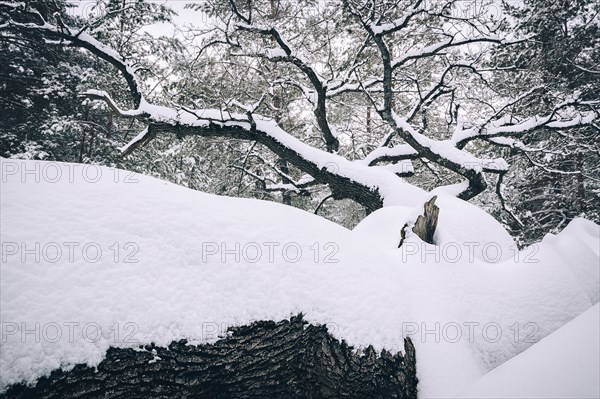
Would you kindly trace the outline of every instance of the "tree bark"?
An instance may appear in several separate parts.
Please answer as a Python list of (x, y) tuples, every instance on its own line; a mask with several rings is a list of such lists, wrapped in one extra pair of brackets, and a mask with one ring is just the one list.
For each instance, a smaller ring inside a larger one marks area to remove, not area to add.
[(417, 388), (415, 349), (409, 338), (405, 339), (405, 354), (391, 354), (383, 350), (378, 356), (371, 346), (361, 353), (357, 353), (343, 341), (339, 342), (328, 333), (325, 326), (307, 325), (301, 315), (276, 323), (271, 321), (257, 322), (247, 326), (232, 328), (229, 336), (214, 343), (196, 346), (188, 345), (186, 341), (172, 342), (167, 349), (148, 344), (144, 350), (109, 348), (105, 359), (94, 369), (80, 364), (70, 371), (55, 370), (49, 377), (41, 378), (34, 387), (13, 386), (1, 397), (9, 398), (264, 398), (416, 398)]
[(583, 159), (583, 155), (581, 151), (577, 151), (576, 156), (576, 167), (578, 172), (577, 177), (577, 197), (579, 205), (579, 212), (582, 213), (586, 212), (585, 199), (585, 190), (583, 168), (584, 164)]
[(424, 211), (423, 215), (419, 215), (415, 224), (412, 231), (424, 241), (430, 244), (435, 244), (433, 239), (437, 225), (438, 218), (439, 214), (439, 208), (434, 204), (438, 196), (433, 196), (424, 206)]

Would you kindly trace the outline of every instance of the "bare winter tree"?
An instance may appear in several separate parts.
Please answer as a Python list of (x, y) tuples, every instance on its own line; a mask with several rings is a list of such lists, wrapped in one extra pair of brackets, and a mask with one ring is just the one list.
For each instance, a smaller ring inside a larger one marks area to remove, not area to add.
[[(124, 155), (130, 154), (160, 135), (219, 137), (259, 143), (307, 175), (299, 180), (278, 168), (284, 184), (265, 185), (265, 189), (298, 192), (314, 185), (326, 185), (335, 199), (350, 198), (372, 211), (389, 204), (423, 205), (429, 198), (425, 191), (403, 180), (414, 173), (414, 165), (447, 171), (461, 178), (460, 183), (437, 188), (468, 201), (488, 188), (486, 176), (496, 175), (496, 191), (502, 201), (502, 178), (510, 168), (497, 149), (507, 146), (516, 151), (528, 151), (519, 138), (540, 129), (561, 129), (594, 124), (598, 117), (599, 101), (579, 98), (577, 93), (559, 95), (544, 82), (509, 93), (502, 92), (495, 83), (510, 76), (511, 68), (493, 66), (491, 55), (495, 50), (526, 42), (529, 37), (515, 37), (501, 33), (504, 22), (495, 17), (491, 5), (464, 13), (458, 1), (426, 2), (419, 0), (379, 2), (346, 0), (338, 3), (265, 1), (245, 2), (231, 0), (208, 2), (197, 8), (207, 15), (207, 25), (194, 34), (193, 58), (213, 57), (225, 64), (245, 64), (256, 76), (256, 85), (232, 91), (238, 95), (223, 100), (219, 107), (204, 108), (195, 103), (151, 104), (145, 96), (146, 82), (139, 79), (134, 60), (96, 40), (94, 33), (101, 20), (78, 26), (69, 26), (58, 16), (46, 15), (28, 3), (2, 3), (2, 31), (45, 37), (49, 46), (75, 46), (86, 50), (112, 65), (123, 75), (132, 99), (131, 109), (123, 109), (105, 90), (87, 90), (82, 96), (105, 102), (117, 116), (139, 120), (147, 127), (121, 149)], [(319, 141), (303, 140), (285, 130), (277, 122), (282, 106), (280, 90), (293, 92), (294, 102), (288, 105), (301, 122), (318, 132)], [(362, 136), (363, 159), (347, 158), (354, 143), (353, 125), (349, 121), (360, 113), (367, 113), (367, 135)], [(547, 112), (525, 117), (515, 111), (520, 105), (533, 101), (545, 101)], [(276, 65), (277, 79), (263, 71)], [(350, 113), (342, 113), (344, 104), (356, 104)]]

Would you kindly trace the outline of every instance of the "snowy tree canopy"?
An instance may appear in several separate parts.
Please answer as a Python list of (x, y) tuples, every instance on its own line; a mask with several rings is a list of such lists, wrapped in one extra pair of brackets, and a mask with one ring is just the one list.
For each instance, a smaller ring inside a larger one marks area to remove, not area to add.
[[(185, 32), (183, 56), (173, 62), (173, 74), (164, 83), (142, 72), (154, 68), (141, 58), (149, 56), (116, 43), (102, 42), (114, 16), (125, 11), (117, 8), (98, 19), (66, 21), (59, 13), (45, 15), (42, 3), (2, 3), (3, 31), (15, 35), (43, 37), (48, 46), (81, 47), (119, 70), (129, 91), (130, 108), (122, 106), (102, 87), (89, 87), (80, 94), (85, 98), (103, 101), (115, 115), (143, 123), (141, 132), (120, 149), (126, 156), (164, 135), (210, 137), (241, 140), (260, 144), (296, 169), (287, 173), (252, 147), (247, 153), (254, 160), (233, 166), (262, 185), (263, 190), (304, 193), (312, 187), (325, 185), (334, 199), (350, 198), (371, 211), (390, 204), (416, 204), (422, 200), (422, 189), (437, 188), (468, 200), (485, 191), (492, 176), (503, 208), (520, 224), (504, 198), (503, 176), (510, 171), (506, 149), (527, 155), (538, 150), (526, 144), (537, 131), (552, 137), (574, 129), (592, 129), (597, 136), (598, 100), (594, 93), (560, 84), (523, 67), (519, 57), (528, 57), (542, 33), (518, 24), (518, 19), (497, 16), (497, 3), (465, 11), (459, 2), (426, 2), (418, 0), (380, 3), (348, 1), (336, 2), (209, 2), (194, 6), (204, 23)], [(581, 54), (577, 62), (581, 72), (596, 80), (589, 55)], [(436, 180), (411, 178), (423, 168), (437, 176)], [(247, 167), (254, 162), (270, 165), (269, 169)], [(594, 6), (590, 4), (571, 13), (576, 16)], [(162, 95), (148, 95), (158, 84), (162, 89)], [(517, 77), (528, 84), (506, 84)], [(216, 86), (214, 73), (222, 80), (221, 88)], [(543, 162), (530, 159), (538, 167), (544, 169)]]

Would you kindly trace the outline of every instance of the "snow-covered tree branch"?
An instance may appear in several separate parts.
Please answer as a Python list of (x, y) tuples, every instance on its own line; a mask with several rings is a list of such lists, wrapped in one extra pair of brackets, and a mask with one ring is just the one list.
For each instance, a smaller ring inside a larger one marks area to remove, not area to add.
[[(545, 98), (552, 88), (543, 84), (514, 95), (512, 100), (499, 102), (494, 84), (496, 68), (489, 68), (490, 52), (497, 48), (509, 48), (526, 42), (530, 38), (507, 35), (499, 30), (502, 21), (491, 20), (484, 10), (471, 18), (452, 17), (453, 2), (428, 3), (419, 1), (380, 5), (370, 2), (345, 1), (326, 5), (321, 18), (298, 6), (283, 3), (286, 13), (260, 13), (256, 5), (228, 1), (211, 10), (216, 29), (209, 29), (195, 37), (202, 43), (198, 54), (208, 55), (213, 47), (225, 50), (235, 59), (245, 59), (256, 69), (264, 68), (263, 63), (277, 65), (277, 79), (269, 83), (253, 106), (245, 106), (249, 99), (241, 89), (238, 97), (224, 101), (216, 109), (174, 102), (169, 105), (155, 105), (146, 100), (143, 87), (133, 62), (93, 37), (87, 30), (91, 25), (80, 27), (69, 26), (59, 19), (49, 22), (35, 9), (24, 3), (1, 3), (4, 17), (3, 30), (44, 36), (51, 44), (83, 48), (114, 66), (126, 80), (134, 108), (122, 110), (109, 94), (96, 88), (82, 93), (90, 99), (104, 101), (116, 115), (141, 121), (147, 126), (121, 150), (127, 156), (159, 135), (215, 137), (238, 139), (259, 143), (320, 183), (327, 185), (336, 199), (351, 198), (371, 211), (387, 204), (420, 204), (427, 198), (423, 191), (401, 179), (414, 173), (413, 162), (422, 161), (429, 169), (432, 163), (466, 180), (468, 184), (451, 190), (460, 198), (469, 200), (487, 188), (486, 174), (505, 175), (510, 168), (507, 162), (490, 149), (506, 147), (508, 140), (541, 129), (563, 129), (593, 124), (598, 118), (598, 101), (581, 100), (576, 93), (556, 103), (546, 114), (526, 116), (513, 112), (521, 103)], [(350, 100), (360, 102), (376, 111), (379, 132), (366, 137), (367, 143), (380, 137), (380, 145), (366, 153), (362, 160), (348, 160), (344, 155), (348, 143), (347, 136), (339, 136), (338, 126), (352, 116), (332, 115), (339, 103)], [(323, 144), (307, 144), (275, 122), (272, 109), (281, 109), (280, 96), (273, 94), (277, 87), (295, 87), (301, 94), (292, 108), (299, 118), (311, 124), (305, 111), (312, 113)], [(470, 92), (491, 98), (491, 112), (473, 102)], [(314, 31), (304, 30), (289, 18), (292, 14), (311, 26)], [(477, 141), (486, 143), (488, 149), (482, 153)], [(312, 33), (318, 36), (316, 41), (307, 39)], [(355, 44), (357, 51), (345, 52)], [(421, 73), (425, 64), (430, 72)]]

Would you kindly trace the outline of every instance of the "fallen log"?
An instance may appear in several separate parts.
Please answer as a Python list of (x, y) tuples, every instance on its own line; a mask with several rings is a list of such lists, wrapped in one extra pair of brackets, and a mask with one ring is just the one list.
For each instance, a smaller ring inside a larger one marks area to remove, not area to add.
[(69, 371), (57, 370), (39, 380), (35, 386), (14, 385), (0, 397), (6, 398), (277, 398), (416, 398), (417, 388), (415, 349), (409, 338), (404, 339), (405, 353), (392, 354), (384, 350), (379, 355), (370, 347), (363, 351), (356, 351), (345, 343), (334, 338), (324, 326), (309, 325), (301, 315), (277, 323), (270, 321), (257, 322), (246, 326), (231, 328), (226, 336), (213, 344), (190, 345), (185, 341), (172, 342), (168, 348), (146, 345), (143, 350), (128, 348), (109, 348), (105, 358), (95, 369), (79, 364)]

